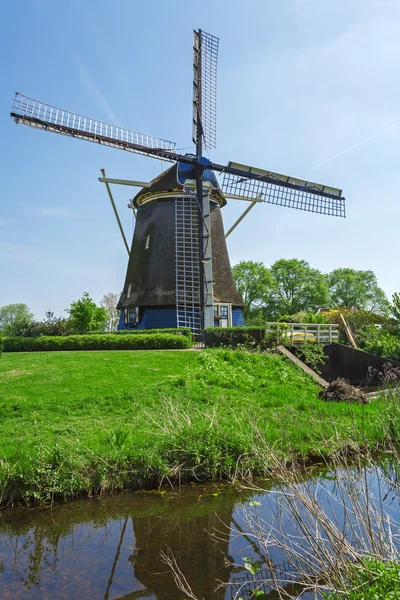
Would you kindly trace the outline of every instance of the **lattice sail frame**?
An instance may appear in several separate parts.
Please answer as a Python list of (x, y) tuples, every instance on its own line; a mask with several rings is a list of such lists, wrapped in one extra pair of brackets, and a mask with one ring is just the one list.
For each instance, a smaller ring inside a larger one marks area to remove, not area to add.
[(134, 152), (141, 153), (129, 145), (136, 145), (151, 149), (157, 149), (175, 152), (177, 147), (175, 143), (110, 124), (53, 106), (23, 95), (17, 92), (14, 99), (11, 115), (17, 123), (45, 129), (58, 133), (62, 133), (88, 141), (92, 141)]
[(223, 172), (222, 190), (225, 194), (229, 194), (242, 199), (268, 203), (299, 210), (337, 217), (345, 217), (345, 199), (342, 195), (341, 190), (269, 172), (260, 171), (258, 178), (254, 178), (254, 172), (251, 179), (227, 171)]
[(194, 32), (193, 50), (194, 54), (193, 66), (194, 70), (193, 87), (193, 141), (196, 145), (198, 138), (198, 119), (200, 118), (203, 140), (205, 148), (210, 149), (216, 147), (216, 114), (217, 92), (217, 68), (219, 45), (219, 38), (200, 30)]

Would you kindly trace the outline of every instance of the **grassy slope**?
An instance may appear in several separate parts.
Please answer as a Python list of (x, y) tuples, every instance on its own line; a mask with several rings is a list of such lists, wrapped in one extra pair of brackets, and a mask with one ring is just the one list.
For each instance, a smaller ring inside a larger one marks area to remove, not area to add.
[(317, 398), (317, 387), (307, 376), (283, 357), (222, 350), (210, 350), (203, 352), (143, 351), (118, 351), (3, 354), (0, 364), (0, 502), (6, 503), (25, 495), (27, 501), (118, 489), (156, 483), (164, 476), (195, 475), (201, 478), (230, 475), (238, 468), (263, 474), (268, 468), (268, 445), (273, 445), (285, 458), (331, 452), (350, 443), (371, 445), (381, 441), (397, 427), (397, 412), (388, 419), (382, 417), (383, 406), (379, 401), (367, 406), (325, 403)]

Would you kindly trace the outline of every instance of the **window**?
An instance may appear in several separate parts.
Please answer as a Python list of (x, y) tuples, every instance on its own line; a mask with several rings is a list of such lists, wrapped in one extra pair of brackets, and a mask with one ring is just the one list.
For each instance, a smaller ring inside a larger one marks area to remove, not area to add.
[(150, 236), (151, 238), (150, 234), (147, 234), (146, 238), (145, 247), (146, 250), (149, 249), (150, 245)]
[(221, 319), (228, 319), (228, 306), (220, 306), (219, 309), (219, 315)]
[(129, 283), (127, 293), (127, 297), (128, 299), (131, 295), (131, 289), (132, 285), (133, 284)]
[(225, 304), (224, 305), (220, 304), (216, 304), (214, 307), (214, 326), (219, 327), (227, 327), (231, 326), (231, 305)]
[(129, 326), (136, 326), (138, 325), (140, 321), (139, 316), (139, 307), (137, 306), (132, 306), (124, 310), (124, 312), (125, 324)]

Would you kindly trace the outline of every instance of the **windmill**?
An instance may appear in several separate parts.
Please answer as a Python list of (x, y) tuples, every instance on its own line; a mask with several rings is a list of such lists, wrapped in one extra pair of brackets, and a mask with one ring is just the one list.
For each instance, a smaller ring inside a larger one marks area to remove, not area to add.
[[(110, 179), (105, 174), (99, 179), (106, 185), (129, 257), (126, 279), (118, 306), (123, 316), (121, 327), (190, 327), (196, 335), (214, 324), (227, 325), (243, 324), (241, 309), (243, 305), (232, 276), (225, 239), (256, 204), (263, 202), (331, 216), (345, 217), (345, 200), (340, 189), (237, 163), (218, 164), (203, 155), (203, 149), (210, 150), (216, 146), (216, 91), (219, 38), (198, 29), (194, 32), (193, 53), (193, 139), (196, 149), (195, 154), (179, 154), (175, 143), (112, 125), (55, 107), (16, 92), (11, 115), (16, 123), (30, 126), (154, 158), (172, 162), (173, 166), (150, 182)], [(137, 221), (130, 250), (109, 188), (112, 183), (137, 186), (142, 188), (128, 206), (133, 209)], [(225, 235), (220, 210), (226, 203), (226, 198), (246, 201), (250, 204)], [(218, 183), (215, 173), (222, 175), (222, 183)]]

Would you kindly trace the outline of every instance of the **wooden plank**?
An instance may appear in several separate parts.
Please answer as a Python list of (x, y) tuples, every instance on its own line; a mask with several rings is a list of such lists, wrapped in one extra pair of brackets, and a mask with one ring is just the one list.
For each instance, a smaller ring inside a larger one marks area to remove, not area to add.
[(286, 348), (284, 346), (278, 345), (277, 348), (279, 352), (285, 356), (295, 364), (300, 367), (303, 371), (314, 379), (320, 385), (325, 388), (329, 387), (329, 383), (321, 377), (313, 370)]
[(357, 349), (357, 346), (355, 342), (350, 329), (347, 322), (344, 317), (342, 313), (340, 313), (340, 316), (342, 321), (345, 328), (346, 334), (350, 343), (354, 349)]

